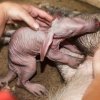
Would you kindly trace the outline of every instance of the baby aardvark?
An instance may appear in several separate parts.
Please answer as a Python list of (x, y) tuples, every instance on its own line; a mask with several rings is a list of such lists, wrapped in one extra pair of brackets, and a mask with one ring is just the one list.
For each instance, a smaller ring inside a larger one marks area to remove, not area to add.
[[(52, 22), (52, 26), (46, 31), (44, 31), (40, 29), (39, 31), (35, 31), (31, 29), (28, 27), (24, 27), (19, 29), (12, 35), (11, 40), (9, 44), (8, 61), (9, 66), (9, 70), (8, 74), (5, 78), (1, 79), (0, 78), (0, 83), (1, 87), (3, 84), (1, 83), (5, 83), (7, 84), (12, 80), (14, 76), (18, 75), (18, 80), (17, 85), (23, 85), (27, 90), (35, 95), (42, 95), (42, 92), (44, 95), (47, 91), (44, 86), (41, 85), (36, 83), (31, 83), (29, 80), (34, 74), (36, 71), (36, 56), (40, 54), (40, 58), (42, 62), (43, 61), (45, 56), (54, 61), (57, 62), (63, 63), (75, 68), (77, 66), (84, 60), (84, 56), (82, 55), (75, 57), (70, 56), (72, 55), (65, 54), (60, 51), (59, 48), (60, 43), (66, 39), (78, 35), (84, 34), (88, 32), (93, 32), (97, 31), (99, 27), (99, 23), (98, 21), (94, 19), (90, 21), (86, 21), (80, 18), (75, 17), (73, 18), (64, 17), (62, 18), (56, 19)], [(72, 46), (73, 50), (75, 49), (75, 51), (80, 51)], [(66, 46), (67, 48), (67, 45)], [(70, 49), (71, 51), (71, 48)]]

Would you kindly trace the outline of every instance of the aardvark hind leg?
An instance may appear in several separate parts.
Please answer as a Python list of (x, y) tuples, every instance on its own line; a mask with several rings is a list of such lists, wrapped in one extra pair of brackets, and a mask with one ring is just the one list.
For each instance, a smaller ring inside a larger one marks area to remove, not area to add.
[(36, 96), (39, 95), (46, 94), (47, 92), (47, 91), (44, 86), (41, 85), (36, 83), (32, 83), (28, 80), (35, 74), (36, 70), (36, 59), (34, 58), (32, 58), (28, 60), (26, 66), (25, 67), (21, 67), (21, 72), (18, 76), (19, 79), (18, 80), (19, 82), (18, 83), (23, 85), (27, 90)]

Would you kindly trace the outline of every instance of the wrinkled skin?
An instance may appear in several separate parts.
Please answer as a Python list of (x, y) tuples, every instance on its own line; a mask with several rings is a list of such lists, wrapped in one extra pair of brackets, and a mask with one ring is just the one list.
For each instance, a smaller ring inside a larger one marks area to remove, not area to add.
[[(55, 19), (52, 24), (51, 28), (45, 31), (44, 29), (40, 29), (39, 31), (34, 31), (31, 29), (27, 27), (21, 28), (16, 31), (11, 38), (11, 40), (9, 44), (9, 53), (8, 51), (9, 58), (8, 62), (9, 66), (9, 71), (8, 76), (0, 80), (0, 84), (2, 87), (2, 83), (7, 83), (12, 80), (13, 77), (17, 75), (16, 74), (18, 75), (18, 80), (17, 85), (23, 85), (27, 90), (35, 95), (39, 95), (46, 94), (47, 91), (44, 86), (40, 85), (41, 84), (34, 83), (34, 84), (29, 81), (30, 78), (35, 74), (36, 70), (36, 56), (40, 54), (41, 61), (43, 61), (43, 60), (45, 56), (49, 58), (51, 60), (65, 64), (67, 64), (72, 67), (78, 66), (84, 59), (84, 57), (80, 55), (80, 56), (75, 57), (68, 54), (63, 54), (65, 53), (60, 52), (59, 47), (60, 43), (66, 39), (70, 37), (72, 37), (76, 35), (80, 35), (87, 32), (95, 32), (99, 28), (97, 24), (99, 22), (95, 20), (94, 19), (90, 21), (86, 21), (76, 17), (74, 18), (65, 18)], [(66, 24), (63, 24), (64, 23)]]

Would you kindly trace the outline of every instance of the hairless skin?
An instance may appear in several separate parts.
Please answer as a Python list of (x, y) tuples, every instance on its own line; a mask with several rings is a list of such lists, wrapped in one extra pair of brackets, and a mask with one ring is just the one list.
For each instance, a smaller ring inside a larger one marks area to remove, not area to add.
[(18, 76), (18, 80), (17, 85), (22, 85), (30, 92), (35, 95), (42, 95), (42, 92), (44, 95), (47, 91), (44, 86), (41, 85), (36, 83), (32, 83), (28, 80), (35, 74), (36, 70), (36, 56), (40, 54), (41, 61), (43, 61), (45, 56), (49, 58), (51, 60), (65, 64), (67, 64), (72, 67), (78, 66), (84, 59), (84, 56), (74, 57), (73, 57), (70, 55), (65, 54), (61, 52), (60, 53), (59, 47), (60, 43), (66, 39), (74, 36), (84, 34), (88, 32), (93, 32), (97, 31), (99, 27), (98, 27), (97, 23), (99, 23), (98, 21), (94, 19), (90, 21), (86, 21), (80, 18), (74, 17), (76, 18), (74, 18), (62, 17), (64, 18), (56, 19), (52, 22), (52, 24), (51, 28), (46, 31), (45, 31), (41, 29), (38, 31), (34, 31), (31, 29), (27, 27), (21, 28), (19, 29), (12, 35), (11, 40), (9, 44), (9, 50), (8, 54), (9, 56), (8, 61), (9, 67), (9, 71), (8, 76), (0, 80), (0, 85), (2, 85), (2, 83), (8, 83), (13, 77), (13, 76), (17, 74)]

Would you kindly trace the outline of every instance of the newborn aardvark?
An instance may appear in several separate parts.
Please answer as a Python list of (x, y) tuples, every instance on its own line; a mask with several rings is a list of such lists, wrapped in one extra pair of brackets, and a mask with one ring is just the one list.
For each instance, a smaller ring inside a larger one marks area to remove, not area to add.
[(45, 87), (39, 84), (35, 83), (31, 83), (29, 80), (34, 74), (36, 71), (36, 56), (40, 54), (41, 61), (43, 61), (45, 56), (52, 60), (56, 62), (60, 62), (66, 64), (67, 64), (72, 67), (74, 67), (81, 63), (83, 61), (84, 57), (82, 56), (77, 57), (73, 57), (70, 55), (65, 54), (59, 51), (59, 44), (64, 40), (68, 38), (72, 37), (76, 35), (80, 35), (87, 32), (94, 32), (98, 29), (99, 25), (98, 26), (99, 22), (96, 20), (86, 21), (80, 18), (76, 18), (65, 18), (55, 19), (52, 23), (52, 24), (51, 28), (47, 30), (47, 32), (41, 30), (37, 31), (33, 31), (33, 30), (27, 27), (21, 28), (19, 29), (12, 35), (11, 40), (9, 44), (9, 50), (8, 54), (9, 58), (8, 62), (9, 66), (9, 71), (8, 76), (0, 80), (0, 85), (2, 86), (3, 84), (1, 83), (5, 83), (7, 84), (12, 80), (13, 76), (18, 75), (18, 80), (17, 85), (23, 85), (27, 90), (35, 95), (42, 95), (43, 92), (45, 94), (47, 90), (46, 91)]

